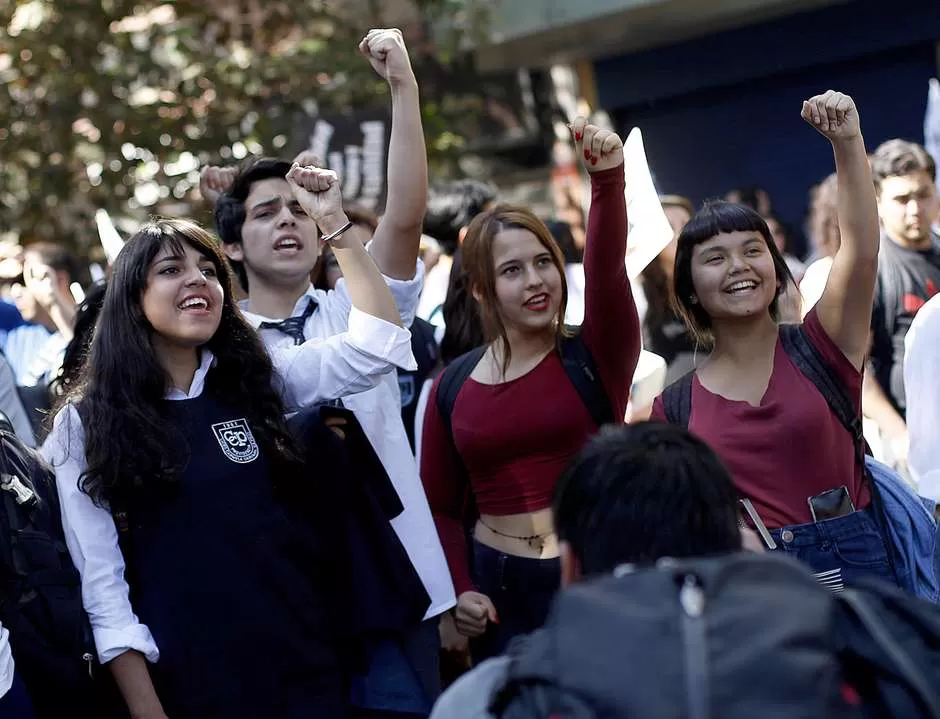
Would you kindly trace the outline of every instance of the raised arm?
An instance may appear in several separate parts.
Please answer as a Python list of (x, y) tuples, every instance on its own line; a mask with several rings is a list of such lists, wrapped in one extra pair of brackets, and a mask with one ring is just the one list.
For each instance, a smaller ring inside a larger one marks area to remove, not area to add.
[(391, 135), (388, 154), (386, 210), (373, 237), (370, 251), (382, 273), (393, 279), (406, 280), (414, 277), (420, 245), (421, 229), (427, 201), (428, 183), (427, 157), (420, 111), (418, 86), (401, 33), (398, 29), (378, 29), (370, 31), (360, 44), (360, 52), (368, 59), (375, 71), (389, 83), (392, 103)]
[(616, 134), (585, 123), (580, 117), (572, 127), (576, 147), (591, 177), (592, 196), (588, 220), (584, 262), (585, 268), (585, 317), (581, 332), (597, 366), (604, 386), (614, 405), (615, 415), (622, 418), (625, 413), (631, 382), (640, 353), (641, 337), (638, 315), (625, 265), (627, 230), (623, 144)]
[(340, 182), (335, 172), (311, 166), (301, 167), (295, 164), (289, 172), (286, 178), (294, 195), (303, 208), (315, 221), (324, 237), (336, 236), (329, 242), (342, 271), (353, 306), (368, 314), (391, 323), (401, 325), (401, 318), (392, 294), (373, 260), (365, 250), (363, 229), (351, 224), (342, 208), (342, 198)]
[(834, 91), (829, 91), (803, 103), (802, 117), (830, 141), (834, 152), (838, 183), (838, 211), (841, 245), (835, 256), (827, 285), (816, 307), (820, 323), (832, 340), (855, 367), (861, 370), (868, 349), (870, 324), (877, 269), (880, 233), (875, 193), (856, 106), (851, 97)]

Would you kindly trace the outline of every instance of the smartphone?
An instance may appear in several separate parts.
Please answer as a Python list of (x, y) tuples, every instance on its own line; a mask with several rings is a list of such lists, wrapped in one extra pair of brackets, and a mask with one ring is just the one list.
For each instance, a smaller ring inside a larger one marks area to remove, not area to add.
[(848, 491), (847, 487), (843, 485), (814, 496), (807, 498), (812, 517), (814, 522), (819, 522), (844, 516), (855, 512), (855, 508)]

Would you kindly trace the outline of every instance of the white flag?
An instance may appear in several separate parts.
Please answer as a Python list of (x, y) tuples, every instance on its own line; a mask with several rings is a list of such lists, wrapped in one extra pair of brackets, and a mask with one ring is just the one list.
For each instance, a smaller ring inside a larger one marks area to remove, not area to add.
[(631, 280), (637, 278), (645, 268), (673, 240), (674, 232), (663, 210), (653, 183), (644, 148), (640, 128), (633, 128), (624, 144), (627, 213), (628, 217), (628, 242), (626, 260), (627, 273)]
[(928, 99), (924, 127), (924, 146), (931, 154), (937, 163), (940, 164), (940, 81), (933, 78), (929, 80)]
[(107, 211), (103, 209), (98, 209), (95, 214), (95, 219), (99, 235), (100, 242), (104, 250), (109, 265), (113, 265), (114, 262), (125, 243), (116, 229)]

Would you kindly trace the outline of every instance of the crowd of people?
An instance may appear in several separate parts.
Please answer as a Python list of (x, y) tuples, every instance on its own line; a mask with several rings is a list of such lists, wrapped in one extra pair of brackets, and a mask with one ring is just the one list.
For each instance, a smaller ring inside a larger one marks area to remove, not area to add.
[[(43, 242), (7, 254), (14, 266), (0, 320), (0, 717), (131, 717), (135, 719), (627, 716), (656, 716), (624, 663), (649, 653), (644, 690), (666, 697), (676, 670), (641, 640), (644, 614), (619, 611), (683, 561), (677, 598), (649, 605), (684, 609), (683, 632), (695, 631), (706, 601), (725, 605), (715, 573), (776, 589), (752, 603), (773, 623), (780, 596), (806, 596), (802, 619), (857, 586), (923, 620), (915, 634), (940, 638), (940, 569), (935, 512), (940, 496), (940, 236), (935, 160), (918, 144), (892, 139), (868, 154), (853, 98), (832, 90), (804, 101), (800, 116), (831, 146), (836, 172), (813, 189), (808, 230), (814, 251), (804, 262), (791, 252), (791, 234), (761, 190), (738, 190), (698, 208), (681, 196), (660, 197), (674, 239), (634, 281), (626, 273), (628, 230), (622, 138), (579, 117), (568, 128), (591, 187), (585, 227), (579, 229), (501, 201), (494, 186), (473, 179), (429, 184), (417, 82), (400, 31), (369, 31), (358, 49), (390, 87), (391, 107), (387, 202), (381, 218), (344, 202), (340, 178), (308, 153), (203, 168), (200, 188), (216, 234), (189, 218), (153, 219), (130, 237), (102, 280), (90, 284), (68, 250)], [(804, 717), (797, 702), (835, 686), (834, 706), (868, 709), (864, 716), (940, 716), (929, 696), (882, 697), (869, 655), (840, 633), (841, 646), (789, 694), (765, 681), (740, 682), (741, 702)], [(656, 355), (666, 368), (649, 402), (635, 396), (641, 353)], [(727, 698), (704, 690), (689, 668), (689, 704), (731, 717)], [(786, 667), (794, 641), (766, 641), (762, 660)], [(913, 672), (937, 686), (940, 643)], [(896, 624), (898, 643), (909, 642), (913, 624)], [(756, 637), (743, 630), (725, 652)]]

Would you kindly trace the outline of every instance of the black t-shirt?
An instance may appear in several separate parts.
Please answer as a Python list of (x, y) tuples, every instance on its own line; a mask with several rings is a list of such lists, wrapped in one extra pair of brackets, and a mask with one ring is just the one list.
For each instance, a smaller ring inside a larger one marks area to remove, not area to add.
[(875, 376), (895, 408), (904, 417), (906, 405), (903, 377), (903, 366), (905, 337), (918, 310), (934, 295), (940, 291), (940, 243), (935, 237), (932, 249), (920, 251), (905, 248), (882, 236), (872, 319), (872, 344), (870, 359)]

